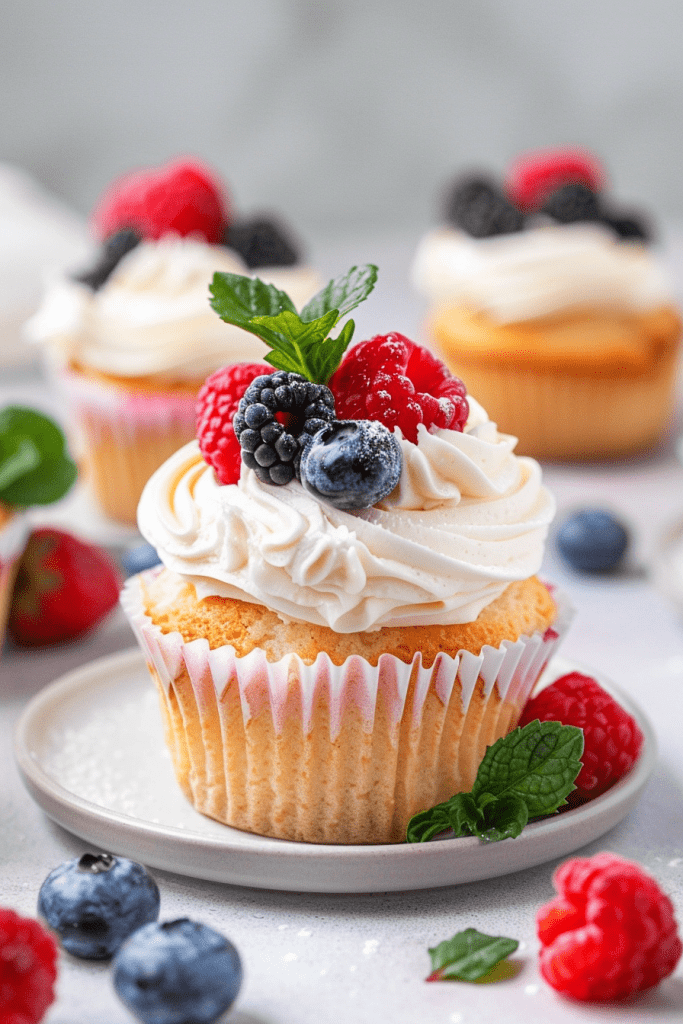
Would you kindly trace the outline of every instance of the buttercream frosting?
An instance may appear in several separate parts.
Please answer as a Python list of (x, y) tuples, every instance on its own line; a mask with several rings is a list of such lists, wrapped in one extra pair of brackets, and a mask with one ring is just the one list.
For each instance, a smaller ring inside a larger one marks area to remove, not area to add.
[[(175, 379), (203, 379), (222, 365), (238, 361), (262, 361), (266, 350), (261, 339), (221, 320), (210, 307), (208, 286), (216, 271), (244, 274), (248, 273), (237, 252), (194, 239), (166, 236), (157, 242), (142, 242), (122, 259), (101, 289), (97, 291), (66, 277), (54, 281), (48, 290), (41, 308), (26, 326), (27, 339), (47, 345), (58, 360), (123, 377), (151, 376)], [(286, 291), (296, 305), (301, 306), (321, 287), (317, 274), (306, 267), (260, 268), (256, 275)]]
[(419, 428), (417, 445), (400, 438), (405, 464), (398, 486), (380, 505), (358, 512), (344, 512), (314, 498), (296, 482), (280, 488), (263, 484), (244, 466), (238, 484), (220, 485), (194, 441), (182, 448), (154, 474), (144, 489), (137, 517), (142, 534), (156, 548), (164, 564), (194, 584), (199, 598), (216, 595), (260, 603), (277, 612), (281, 617), (328, 626), (340, 633), (371, 630), (386, 626), (448, 624), (470, 622), (512, 582), (528, 578), (540, 569), (546, 533), (554, 512), (554, 501), (542, 483), (540, 467), (533, 459), (514, 456), (515, 438), (501, 434), (474, 400), (465, 432)]
[(455, 228), (441, 227), (427, 233), (418, 246), (411, 273), (414, 286), (436, 304), (458, 304), (484, 312), (499, 324), (512, 323), (560, 313), (582, 307), (598, 307), (640, 311), (651, 309), (672, 301), (673, 287), (666, 270), (651, 250), (639, 242), (620, 240), (609, 227), (599, 224), (582, 222), (565, 225), (542, 223), (519, 232), (480, 239), (474, 238)]

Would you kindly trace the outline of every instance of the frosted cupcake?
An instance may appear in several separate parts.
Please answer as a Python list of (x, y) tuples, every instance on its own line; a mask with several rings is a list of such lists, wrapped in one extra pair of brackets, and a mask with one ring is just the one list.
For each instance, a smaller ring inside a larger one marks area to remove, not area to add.
[(262, 349), (248, 333), (220, 321), (208, 308), (208, 286), (215, 271), (244, 274), (257, 265), (261, 275), (290, 290), (301, 306), (319, 286), (315, 272), (299, 263), (296, 249), (282, 228), (261, 218), (248, 221), (234, 218), (222, 189), (202, 166), (181, 160), (162, 169), (129, 176), (113, 184), (93, 213), (93, 223), (103, 245), (96, 265), (72, 278), (57, 279), (47, 293), (43, 305), (25, 329), (29, 339), (45, 346), (50, 368), (72, 406), (92, 488), (104, 512), (117, 522), (134, 523), (140, 493), (151, 473), (172, 453), (194, 436), (195, 400), (206, 375), (229, 361), (262, 357)]
[(503, 188), (489, 177), (474, 175), (458, 180), (447, 199), (447, 224), (427, 233), (418, 247), (412, 271), (414, 285), (430, 300), (429, 334), (453, 371), (461, 375), (502, 428), (518, 437), (521, 451), (541, 458), (584, 459), (622, 456), (649, 447), (661, 437), (672, 417), (681, 328), (671, 280), (651, 247), (649, 226), (640, 218), (614, 208), (606, 195), (603, 171), (591, 156), (572, 149), (532, 154), (519, 160), (509, 171)]
[(67, 454), (63, 433), (51, 420), (35, 410), (9, 405), (0, 411), (0, 647), (3, 642), (17, 570), (30, 530), (27, 508), (55, 502), (69, 490), (76, 478), (76, 467)]
[[(515, 439), (501, 434), (463, 387), (433, 355), (397, 333), (372, 339), (350, 349), (337, 369), (354, 327), (350, 320), (335, 340), (328, 333), (372, 289), (375, 268), (355, 269), (312, 299), (299, 318), (282, 292), (219, 274), (213, 283), (214, 309), (265, 338), (276, 372), (259, 375), (246, 386), (240, 368), (228, 368), (207, 381), (200, 400), (199, 435), (159, 469), (144, 488), (138, 525), (165, 565), (128, 582), (122, 599), (156, 681), (177, 779), (196, 809), (220, 821), (261, 835), (319, 843), (400, 843), (411, 815), (471, 786), (487, 746), (514, 727), (532, 688), (566, 626), (567, 614), (536, 577), (554, 507), (536, 462), (514, 456)], [(229, 473), (225, 456), (238, 440), (242, 471)], [(301, 372), (294, 370), (288, 344), (296, 336)]]

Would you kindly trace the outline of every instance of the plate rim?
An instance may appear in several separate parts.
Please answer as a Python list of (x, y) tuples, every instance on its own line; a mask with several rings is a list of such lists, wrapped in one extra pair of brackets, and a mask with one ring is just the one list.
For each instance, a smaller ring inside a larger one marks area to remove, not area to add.
[[(508, 859), (495, 852), (506, 843), (483, 844), (476, 837), (448, 838), (423, 844), (378, 844), (334, 845), (295, 842), (246, 833), (225, 825), (227, 838), (191, 832), (179, 826), (151, 822), (93, 802), (63, 786), (32, 754), (31, 733), (50, 706), (81, 691), (105, 684), (104, 676), (140, 671), (146, 675), (148, 671), (143, 653), (137, 646), (89, 662), (55, 679), (31, 698), (18, 719), (14, 731), (14, 756), (23, 783), (38, 806), (63, 828), (87, 842), (92, 842), (93, 829), (114, 827), (119, 839), (143, 847), (153, 840), (169, 842), (186, 854), (201, 851), (258, 859), (263, 869), (248, 882), (243, 868), (212, 871), (207, 864), (179, 866), (178, 859), (155, 855), (152, 849), (144, 862), (153, 867), (209, 880), (261, 888), (308, 892), (368, 892), (439, 887), (496, 876), (539, 864), (591, 842), (622, 820), (634, 805), (654, 769), (657, 758), (657, 741), (652, 723), (639, 705), (603, 674), (557, 654), (544, 671), (544, 678), (555, 671), (584, 671), (594, 676), (636, 719), (644, 734), (643, 749), (635, 767), (606, 793), (585, 805), (549, 819), (528, 824), (515, 844), (525, 841), (527, 847), (543, 836), (555, 838), (548, 848), (553, 851), (564, 834), (573, 832), (578, 822), (595, 824), (608, 819), (609, 824), (572, 846), (559, 845), (560, 850), (499, 872), (495, 861)], [(446, 877), (436, 882), (419, 878), (393, 886), (383, 877), (381, 886), (358, 883), (333, 887), (323, 879), (316, 884), (288, 879), (275, 882), (272, 868), (284, 861), (325, 868), (332, 864), (354, 862), (364, 871), (370, 863), (388, 859), (400, 866), (414, 863), (417, 856), (422, 864), (438, 861), (456, 850), (462, 853), (480, 850), (483, 873), (463, 879)]]

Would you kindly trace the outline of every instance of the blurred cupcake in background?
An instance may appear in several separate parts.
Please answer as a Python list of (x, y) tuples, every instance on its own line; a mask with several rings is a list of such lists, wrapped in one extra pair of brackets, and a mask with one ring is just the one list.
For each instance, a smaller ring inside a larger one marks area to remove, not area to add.
[(608, 195), (605, 172), (594, 157), (578, 148), (533, 152), (517, 159), (501, 182), (486, 174), (471, 174), (457, 180), (448, 193), (442, 225), (428, 232), (419, 244), (412, 270), (413, 284), (430, 302), (428, 330), (432, 340), (454, 372), (467, 378), (469, 387), (503, 430), (519, 438), (519, 452), (546, 459), (596, 459), (624, 456), (649, 447), (661, 437), (672, 417), (681, 328), (670, 277), (652, 248), (650, 226), (641, 216), (619, 208)]
[(268, 218), (240, 219), (234, 215), (224, 189), (206, 168), (194, 161), (180, 159), (162, 168), (133, 173), (114, 182), (99, 201), (92, 215), (92, 225), (102, 247), (93, 267), (52, 283), (38, 312), (26, 325), (27, 338), (44, 346), (49, 370), (68, 399), (91, 487), (101, 509), (116, 522), (134, 524), (138, 499), (146, 480), (165, 459), (194, 436), (196, 396), (206, 376), (228, 361), (262, 358), (262, 346), (248, 333), (218, 320), (210, 309), (208, 286), (215, 272), (254, 273), (291, 294), (300, 306), (320, 287), (316, 273), (300, 262), (297, 246), (285, 228)]
[(16, 406), (8, 406), (0, 410), (0, 646), (4, 638), (14, 582), (19, 562), (30, 532), (30, 527), (27, 509), (32, 506), (50, 504), (58, 500), (70, 489), (76, 478), (76, 467), (66, 451), (64, 434), (52, 420), (35, 410)]

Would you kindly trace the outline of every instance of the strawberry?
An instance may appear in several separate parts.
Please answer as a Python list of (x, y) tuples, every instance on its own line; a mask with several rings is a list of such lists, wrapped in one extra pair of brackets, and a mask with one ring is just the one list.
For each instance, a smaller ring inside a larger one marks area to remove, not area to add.
[(11, 604), (8, 629), (15, 642), (28, 647), (38, 647), (78, 638), (93, 628), (118, 602), (120, 580), (117, 568), (107, 553), (101, 549), (85, 543), (65, 532), (47, 527), (36, 530), (30, 537), (20, 563)]
[(153, 168), (130, 173), (115, 180), (100, 199), (92, 214), (92, 223), (98, 238), (105, 239), (124, 228), (134, 229), (143, 239), (157, 240), (170, 231), (181, 236), (200, 235), (210, 243), (220, 243), (228, 218), (228, 202), (214, 176), (200, 163), (182, 158), (160, 168)]

